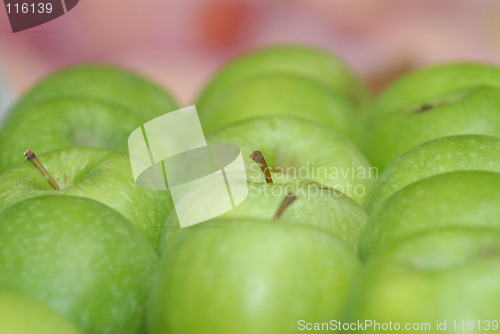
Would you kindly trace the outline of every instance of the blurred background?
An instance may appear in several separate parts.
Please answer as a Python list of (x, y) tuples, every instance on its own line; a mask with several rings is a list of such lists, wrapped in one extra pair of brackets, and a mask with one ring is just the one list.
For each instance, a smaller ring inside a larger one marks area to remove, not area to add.
[(41, 26), (15, 34), (11, 32), (5, 10), (0, 10), (0, 67), (12, 98), (16, 98), (41, 77), (59, 68), (80, 63), (107, 63), (125, 66), (151, 78), (165, 87), (184, 105), (191, 105), (203, 85), (221, 64), (235, 56), (252, 49), (278, 43), (304, 43), (322, 47), (338, 55), (366, 80), (375, 94), (395, 77), (414, 68), (427, 64), (453, 60), (471, 60), (500, 64), (500, 0), (234, 0), (105, 0), (80, 0), (78, 6), (62, 17)]

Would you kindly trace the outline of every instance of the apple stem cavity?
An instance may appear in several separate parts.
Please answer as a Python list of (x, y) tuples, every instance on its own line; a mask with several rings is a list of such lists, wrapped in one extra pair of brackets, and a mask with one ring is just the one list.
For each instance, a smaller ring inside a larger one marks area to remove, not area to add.
[(51, 174), (49, 173), (38, 159), (33, 151), (29, 150), (24, 153), (25, 158), (33, 164), (38, 171), (44, 176), (47, 181), (52, 187), (55, 190), (60, 190), (60, 188), (58, 184)]
[(256, 163), (257, 163), (262, 170), (264, 174), (266, 182), (267, 183), (273, 183), (273, 180), (266, 161), (261, 151), (254, 151), (249, 157)]
[(422, 104), (419, 108), (413, 111), (414, 114), (418, 114), (423, 113), (430, 110), (434, 108), (435, 107), (431, 104)]
[(279, 220), (284, 212), (290, 205), (291, 203), (297, 199), (297, 196), (293, 194), (289, 193), (287, 195), (281, 203), (273, 218), (275, 220)]

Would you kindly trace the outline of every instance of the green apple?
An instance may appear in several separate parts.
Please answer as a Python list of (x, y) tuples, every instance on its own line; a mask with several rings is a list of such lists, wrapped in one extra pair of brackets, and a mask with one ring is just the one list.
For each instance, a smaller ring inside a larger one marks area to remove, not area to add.
[(362, 234), (359, 246), (361, 256), (366, 259), (381, 250), (403, 240), (422, 233), (428, 231), (452, 227), (458, 228), (465, 227), (480, 229), (494, 229), (500, 231), (500, 205), (500, 191), (500, 173), (483, 171), (458, 171), (433, 176), (414, 183), (397, 192), (383, 203), (369, 216), (369, 220)]
[(365, 208), (369, 214), (394, 193), (408, 185), (421, 179), (434, 175), (453, 171), (468, 170), (486, 170), (500, 172), (500, 138), (496, 137), (475, 135), (464, 135), (439, 138), (422, 144), (408, 151), (393, 161), (380, 176), (371, 189), (365, 202)]
[[(0, 173), (19, 165), (19, 152), (23, 152), (29, 148), (39, 154), (74, 146), (99, 147), (126, 152), (130, 133), (147, 120), (138, 114), (111, 104), (105, 104), (101, 102), (74, 98), (61, 98), (43, 102), (23, 109), (20, 113), (10, 114), (5, 123), (0, 129)], [(31, 136), (28, 132), (32, 132)]]
[[(232, 210), (220, 215), (217, 219), (232, 219), (236, 218), (261, 219), (272, 219), (286, 195), (291, 193), (298, 198), (284, 211), (280, 218), (280, 223), (292, 223), (316, 226), (339, 236), (356, 249), (360, 234), (367, 221), (367, 216), (364, 210), (346, 195), (326, 186), (306, 180), (291, 180), (285, 183), (267, 183), (261, 182), (237, 183), (231, 185), (231, 192), (243, 190), (234, 188), (248, 186), (248, 194), (246, 199)], [(160, 240), (159, 252), (162, 253), (166, 246), (174, 240), (182, 232), (187, 229), (181, 229), (176, 213), (172, 212), (168, 218), (163, 230), (162, 236)], [(219, 182), (207, 182), (197, 188), (195, 197), (201, 198), (211, 196), (222, 201), (226, 199), (227, 190), (226, 185)], [(212, 208), (198, 205), (188, 212), (198, 218), (194, 220), (203, 221), (203, 216)], [(190, 196), (185, 205), (192, 204)], [(218, 206), (215, 201), (210, 201), (211, 205)], [(184, 205), (182, 201), (175, 205)]]
[(71, 196), (45, 196), (29, 199), (14, 205), (0, 212), (0, 289), (23, 295), (35, 299), (73, 321), (84, 332), (89, 334), (120, 333), (127, 334), (144, 333), (145, 303), (147, 297), (150, 278), (157, 264), (157, 256), (147, 239), (127, 220), (117, 212), (104, 205), (93, 200)]
[(161, 258), (157, 274), (153, 280), (148, 319), (150, 333), (189, 334), (193, 333), (244, 334), (255, 334), (300, 333), (299, 326), (304, 322), (310, 323), (339, 318), (349, 285), (359, 268), (359, 261), (351, 247), (337, 237), (314, 227), (301, 225), (251, 219), (239, 221), (222, 219), (193, 226), (168, 246)]
[(392, 85), (384, 92), (375, 105), (367, 136), (366, 150), (372, 163), (379, 168), (383, 169), (398, 156), (421, 143), (440, 137), (465, 134), (471, 134), (500, 136), (500, 115), (497, 111), (500, 105), (500, 68), (492, 66), (473, 64), (451, 64), (420, 70), (403, 77)]
[(489, 87), (500, 89), (500, 68), (492, 65), (473, 63), (449, 63), (425, 67), (414, 71), (398, 79), (387, 88), (378, 99), (371, 112), (374, 118), (380, 118), (388, 116), (394, 112), (400, 112), (430, 108), (434, 105), (439, 105), (445, 103), (453, 103), (455, 99), (458, 99), (474, 88), (483, 87)]
[(169, 96), (159, 88), (139, 77), (121, 70), (104, 67), (83, 66), (57, 73), (43, 80), (24, 96), (9, 112), (0, 130), (0, 173), (18, 164), (18, 153), (29, 148), (39, 154), (71, 146), (86, 146), (99, 147), (128, 152), (128, 137), (133, 130), (150, 120), (178, 108)]
[[(249, 156), (253, 151), (258, 150), (264, 152), (271, 171), (287, 175), (292, 178), (300, 178), (313, 180), (320, 183), (328, 185), (346, 194), (359, 204), (363, 204), (364, 199), (376, 176), (376, 169), (372, 168), (367, 160), (354, 144), (334, 132), (325, 126), (312, 121), (289, 115), (275, 115), (255, 118), (235, 123), (225, 127), (207, 136), (209, 142), (231, 143), (240, 147), (243, 156)], [(246, 158), (245, 162), (248, 173), (249, 180), (261, 182), (262, 178), (262, 172), (252, 160)]]
[[(89, 198), (100, 202), (116, 210), (131, 221), (151, 242), (156, 247), (161, 233), (161, 229), (173, 206), (169, 193), (165, 191), (151, 191), (142, 189), (136, 186), (132, 176), (129, 158), (126, 154), (95, 148), (75, 147), (51, 152), (39, 157), (40, 161), (54, 178), (61, 188), (60, 190), (54, 190), (39, 171), (27, 161), (23, 164), (0, 175), (0, 211), (24, 199), (47, 195), (69, 195)], [(19, 160), (24, 159), (19, 151)]]
[(198, 107), (202, 108), (210, 101), (216, 99), (222, 94), (232, 89), (232, 87), (254, 76), (269, 73), (288, 73), (308, 77), (349, 98), (352, 103), (362, 107), (368, 99), (368, 90), (359, 78), (338, 58), (326, 51), (315, 47), (303, 45), (281, 45), (279, 46), (269, 47), (245, 54), (222, 67), (206, 86), (197, 101)]
[(499, 333), (500, 287), (497, 280), (500, 275), (500, 230), (484, 228), (449, 227), (419, 234), (394, 245), (372, 258), (367, 264), (353, 285), (343, 319), (346, 324), (354, 323), (371, 324), (362, 328), (352, 327), (363, 333), (393, 333), (397, 332), (434, 333)]
[(39, 302), (19, 295), (2, 291), (0, 294), (0, 334), (82, 334), (82, 332), (66, 319), (60, 315)]
[(228, 124), (258, 116), (280, 114), (295, 115), (314, 120), (327, 126), (358, 144), (362, 143), (362, 139), (364, 132), (364, 123), (358, 108), (345, 96), (331, 90), (321, 83), (310, 78), (288, 73), (270, 73), (252, 77), (237, 84), (208, 103), (197, 106), (201, 122), (206, 133), (210, 133)]
[[(94, 65), (86, 65), (67, 68), (54, 73), (42, 79), (27, 92), (17, 103), (11, 113), (16, 113), (28, 106), (52, 99), (64, 97), (78, 97), (93, 101), (103, 101), (129, 110), (140, 115), (148, 120), (164, 114), (178, 108), (176, 103), (169, 94), (160, 87), (139, 75), (128, 70), (110, 66)], [(124, 121), (118, 117), (114, 121)]]

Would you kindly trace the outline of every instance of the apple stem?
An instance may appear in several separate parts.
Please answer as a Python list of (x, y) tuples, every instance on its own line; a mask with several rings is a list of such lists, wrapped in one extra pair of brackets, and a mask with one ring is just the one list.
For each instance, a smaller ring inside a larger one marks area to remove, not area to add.
[(45, 168), (35, 155), (33, 151), (29, 150), (24, 153), (24, 155), (28, 161), (30, 161), (45, 178), (49, 184), (53, 187), (54, 190), (60, 190), (60, 188), (58, 184), (52, 176)]
[(273, 180), (266, 161), (261, 151), (254, 151), (249, 157), (256, 163), (257, 163), (262, 170), (264, 174), (266, 182), (267, 183), (273, 183)]
[(279, 220), (281, 217), (284, 211), (289, 207), (291, 203), (297, 199), (297, 196), (293, 194), (289, 193), (288, 193), (286, 197), (283, 200), (275, 214), (273, 219), (275, 220)]

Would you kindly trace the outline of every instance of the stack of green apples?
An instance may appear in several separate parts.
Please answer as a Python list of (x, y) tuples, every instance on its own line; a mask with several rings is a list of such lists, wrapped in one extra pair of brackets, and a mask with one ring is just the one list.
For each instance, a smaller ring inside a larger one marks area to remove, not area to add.
[[(207, 221), (182, 229), (169, 191), (144, 190), (135, 185), (127, 149), (128, 135), (144, 123), (178, 108), (169, 94), (146, 79), (122, 69), (103, 66), (80, 66), (60, 71), (40, 81), (12, 106), (0, 129), (0, 333), (175, 334), (267, 334), (352, 332), (499, 333), (500, 313), (500, 68), (477, 64), (449, 64), (418, 70), (397, 80), (373, 100), (363, 82), (335, 56), (313, 47), (286, 45), (245, 54), (222, 67), (195, 100), (207, 142), (237, 144), (245, 160), (245, 181), (231, 186), (230, 191), (248, 190), (247, 198), (234, 209)], [(207, 181), (178, 202), (198, 222), (212, 209), (195, 198), (210, 198), (211, 206), (229, 190), (225, 183)], [(21, 156), (29, 148), (40, 156), (27, 155), (43, 174)]]
[(428, 333), (499, 333), (500, 311), (500, 189), (500, 68), (486, 64), (454, 63), (420, 69), (402, 77), (388, 87), (377, 100), (371, 110), (365, 149), (371, 160), (382, 173), (370, 191), (364, 205), (369, 217), (366, 227), (361, 234), (358, 253), (364, 264), (362, 271), (353, 284), (344, 311), (344, 328), (351, 326), (367, 333), (411, 332)]
[[(104, 66), (81, 66), (64, 70), (43, 79), (23, 96), (9, 111), (0, 128), (0, 271), (0, 333), (141, 333), (145, 331), (146, 304), (149, 294), (148, 282), (157, 265), (156, 247), (160, 238), (162, 226), (173, 207), (168, 191), (149, 191), (136, 187), (131, 171), (127, 145), (129, 134), (146, 121), (178, 108), (169, 94), (140, 76), (121, 69)], [(29, 148), (39, 154), (39, 161), (55, 181), (58, 189), (54, 189), (45, 179), (22, 155)]]

